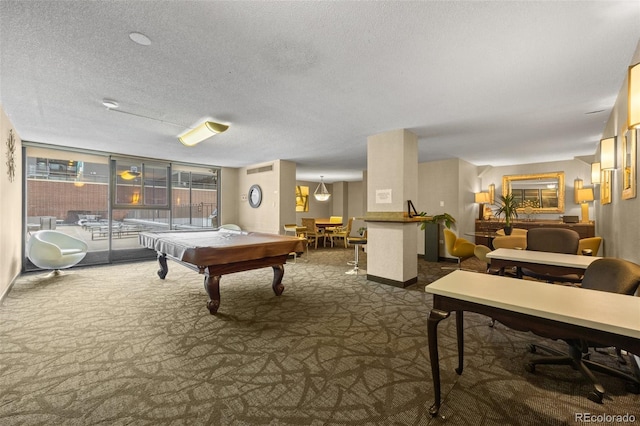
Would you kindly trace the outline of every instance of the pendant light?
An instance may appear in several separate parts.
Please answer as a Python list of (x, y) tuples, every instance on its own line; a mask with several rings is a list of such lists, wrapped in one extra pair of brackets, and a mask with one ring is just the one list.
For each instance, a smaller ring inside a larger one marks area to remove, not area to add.
[(323, 181), (323, 176), (321, 176), (321, 181), (317, 188), (315, 189), (314, 193), (314, 197), (319, 201), (328, 201), (331, 195), (328, 191)]

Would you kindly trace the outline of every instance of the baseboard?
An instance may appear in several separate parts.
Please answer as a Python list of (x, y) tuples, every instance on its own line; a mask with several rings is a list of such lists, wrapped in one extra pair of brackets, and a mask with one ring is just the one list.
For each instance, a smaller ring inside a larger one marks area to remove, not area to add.
[(382, 277), (375, 276), (367, 273), (367, 280), (389, 285), (401, 288), (405, 288), (409, 286), (418, 282), (417, 276), (409, 280), (403, 282), (390, 279)]

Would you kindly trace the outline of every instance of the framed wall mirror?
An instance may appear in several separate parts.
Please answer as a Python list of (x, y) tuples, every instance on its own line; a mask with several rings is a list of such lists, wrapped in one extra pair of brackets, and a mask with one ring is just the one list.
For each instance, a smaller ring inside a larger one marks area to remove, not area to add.
[(565, 209), (565, 177), (564, 172), (550, 172), (546, 173), (518, 175), (507, 175), (503, 176), (502, 189), (502, 194), (505, 195), (512, 193), (519, 207), (518, 214), (524, 213), (526, 208), (528, 213), (537, 214), (553, 214), (564, 213)]
[(622, 199), (631, 199), (636, 197), (636, 167), (637, 157), (636, 153), (637, 147), (637, 129), (629, 129), (623, 141), (623, 174)]

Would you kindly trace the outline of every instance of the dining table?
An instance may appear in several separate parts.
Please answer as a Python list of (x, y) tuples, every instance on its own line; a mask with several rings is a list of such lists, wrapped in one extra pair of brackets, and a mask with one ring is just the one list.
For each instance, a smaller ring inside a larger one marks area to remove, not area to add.
[(328, 234), (331, 230), (330, 228), (341, 227), (343, 224), (343, 222), (332, 221), (328, 218), (316, 218), (315, 221), (316, 226), (320, 231), (323, 235), (323, 243), (326, 247), (326, 242)]

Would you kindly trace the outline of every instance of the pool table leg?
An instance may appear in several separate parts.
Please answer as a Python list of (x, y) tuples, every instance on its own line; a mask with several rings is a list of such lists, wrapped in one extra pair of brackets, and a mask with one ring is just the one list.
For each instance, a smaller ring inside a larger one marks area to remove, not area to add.
[(284, 265), (276, 265), (272, 266), (274, 273), (274, 277), (272, 285), (272, 288), (276, 296), (280, 296), (284, 290), (284, 285), (281, 283), (284, 275)]
[(219, 286), (221, 275), (212, 275), (207, 271), (205, 273), (204, 286), (210, 299), (207, 305), (207, 307), (212, 315), (216, 314), (218, 309), (220, 305), (220, 293)]
[(158, 257), (157, 257), (160, 267), (160, 268), (157, 272), (158, 276), (162, 279), (166, 279), (165, 278), (168, 273), (168, 268), (166, 254), (158, 252)]

